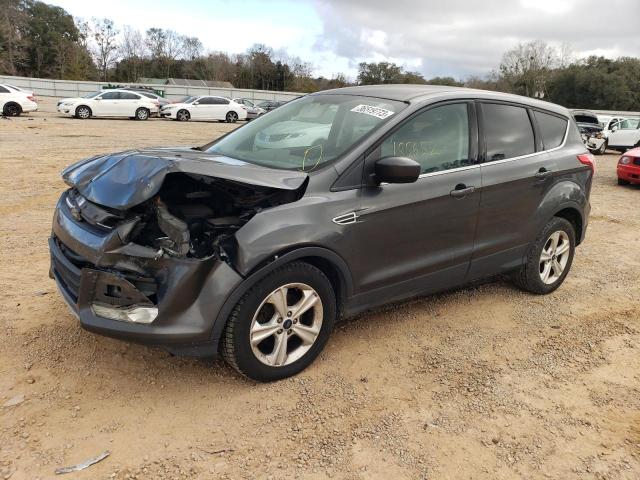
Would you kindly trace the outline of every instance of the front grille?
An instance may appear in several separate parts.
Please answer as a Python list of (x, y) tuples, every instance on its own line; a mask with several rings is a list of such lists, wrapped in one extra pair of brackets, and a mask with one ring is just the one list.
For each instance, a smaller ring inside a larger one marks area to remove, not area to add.
[(57, 279), (72, 298), (75, 303), (77, 301), (81, 277), (81, 269), (74, 264), (63, 252), (64, 247), (55, 237), (50, 240), (52, 267)]
[(285, 139), (289, 134), (273, 134), (269, 136), (269, 141), (271, 142), (275, 142), (280, 141)]
[(638, 157), (634, 159), (633, 163), (636, 165), (640, 166), (640, 157)]

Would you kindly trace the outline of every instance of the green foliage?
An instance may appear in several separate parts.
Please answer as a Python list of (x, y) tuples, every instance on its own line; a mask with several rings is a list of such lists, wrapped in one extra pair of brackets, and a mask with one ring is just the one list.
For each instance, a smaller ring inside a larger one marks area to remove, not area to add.
[(573, 64), (555, 71), (549, 83), (549, 100), (563, 105), (569, 108), (581, 108), (611, 110), (636, 111), (640, 110), (640, 59), (634, 58), (622, 58), (614, 60), (594, 56), (578, 63)]
[(81, 37), (73, 19), (64, 9), (33, 0), (0, 0), (0, 73), (41, 77), (72, 78), (81, 75), (86, 78), (94, 73), (88, 51), (80, 42)]

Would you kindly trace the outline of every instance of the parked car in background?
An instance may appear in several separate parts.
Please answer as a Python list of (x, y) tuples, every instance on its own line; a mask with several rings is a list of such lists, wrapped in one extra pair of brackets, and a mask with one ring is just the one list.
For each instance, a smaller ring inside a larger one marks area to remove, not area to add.
[(598, 115), (598, 119), (600, 123), (603, 128), (603, 133), (606, 139), (611, 132), (613, 127), (613, 126), (618, 124), (620, 122), (625, 119), (624, 117), (604, 115)]
[(109, 90), (93, 92), (83, 97), (61, 99), (58, 103), (57, 109), (60, 113), (82, 119), (88, 119), (92, 117), (126, 117), (139, 120), (146, 120), (152, 115), (158, 113), (159, 109), (157, 101), (137, 93), (131, 91), (119, 89)]
[(134, 92), (156, 101), (159, 107), (161, 107), (170, 103), (169, 100), (159, 95), (152, 90), (132, 87), (128, 88), (122, 89)]
[(607, 140), (603, 131), (603, 127), (600, 122), (597, 115), (593, 112), (584, 110), (572, 110), (571, 112), (578, 127), (583, 142), (590, 152), (599, 155), (604, 154), (607, 147)]
[(241, 105), (246, 110), (247, 114), (247, 120), (255, 119), (256, 118), (265, 112), (265, 110), (258, 106), (252, 101), (248, 99), (242, 98), (234, 98), (233, 101)]
[(22, 113), (26, 113), (36, 111), (38, 107), (37, 101), (32, 92), (23, 91), (11, 86), (4, 84), (0, 84), (0, 113), (5, 116), (18, 116)]
[(617, 166), (618, 185), (640, 184), (640, 147), (629, 150), (620, 157)]
[(289, 102), (285, 101), (281, 101), (269, 100), (267, 101), (263, 101), (257, 104), (257, 106), (264, 110), (266, 112), (272, 111), (273, 110)]
[(607, 140), (609, 148), (623, 152), (635, 147), (640, 147), (640, 119), (624, 119), (611, 127), (611, 132), (609, 135)]
[(212, 120), (225, 121), (230, 123), (234, 123), (239, 120), (243, 120), (247, 118), (247, 111), (239, 104), (227, 98), (216, 96), (194, 96), (187, 99), (181, 103), (171, 103), (163, 107), (160, 111), (160, 116), (166, 118), (182, 121), (197, 120)]
[[(569, 273), (576, 248), (584, 238), (588, 223), (594, 160), (585, 148), (568, 110), (560, 106), (534, 99), (493, 92), (423, 85), (381, 85), (330, 90), (304, 96), (201, 147), (155, 148), (95, 156), (66, 168), (61, 175), (69, 188), (61, 196), (55, 209), (49, 246), (51, 254), (51, 276), (83, 327), (98, 334), (165, 347), (173, 353), (207, 356), (220, 352), (233, 368), (256, 381), (271, 381), (294, 375), (312, 363), (325, 346), (336, 321), (383, 304), (448, 289), (498, 274), (509, 273), (520, 288), (536, 294), (548, 294), (559, 287)], [(292, 136), (277, 149), (257, 148), (258, 139), (270, 131), (292, 132), (291, 124), (303, 121), (330, 133), (312, 149), (315, 135)], [(557, 297), (544, 301), (548, 308), (562, 300)]]

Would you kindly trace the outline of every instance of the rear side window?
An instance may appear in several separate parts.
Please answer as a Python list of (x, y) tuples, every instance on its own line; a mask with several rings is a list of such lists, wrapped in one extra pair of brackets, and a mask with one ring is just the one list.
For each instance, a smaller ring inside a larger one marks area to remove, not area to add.
[(120, 99), (131, 100), (139, 100), (141, 97), (133, 93), (124, 92), (120, 92)]
[(483, 120), (487, 152), (486, 161), (493, 161), (517, 157), (535, 152), (535, 145), (533, 129), (526, 108), (502, 104), (482, 104)]
[(563, 118), (554, 115), (543, 113), (538, 111), (534, 111), (534, 116), (535, 116), (539, 131), (542, 136), (543, 143), (546, 150), (555, 148), (561, 145), (564, 139), (567, 127), (567, 120)]

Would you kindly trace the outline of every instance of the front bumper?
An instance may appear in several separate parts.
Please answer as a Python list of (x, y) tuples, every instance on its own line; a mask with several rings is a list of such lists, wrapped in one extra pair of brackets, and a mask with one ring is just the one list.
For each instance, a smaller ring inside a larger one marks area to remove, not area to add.
[(632, 183), (636, 183), (640, 184), (640, 166), (634, 165), (632, 164), (628, 165), (624, 165), (618, 164), (617, 169), (617, 175), (619, 179), (627, 181)]
[[(129, 341), (163, 347), (175, 353), (206, 356), (216, 354), (218, 339), (212, 336), (214, 321), (227, 298), (243, 279), (226, 263), (212, 257), (206, 259), (180, 258), (162, 254), (156, 258), (142, 257), (125, 253), (116, 230), (105, 232), (73, 218), (64, 201), (66, 192), (59, 202), (54, 215), (52, 233), (49, 243), (51, 258), (50, 276), (55, 280), (64, 299), (85, 329), (100, 334)], [(95, 305), (126, 309), (136, 307), (157, 308), (157, 315), (151, 323), (136, 323), (108, 318), (95, 313), (103, 311)]]

